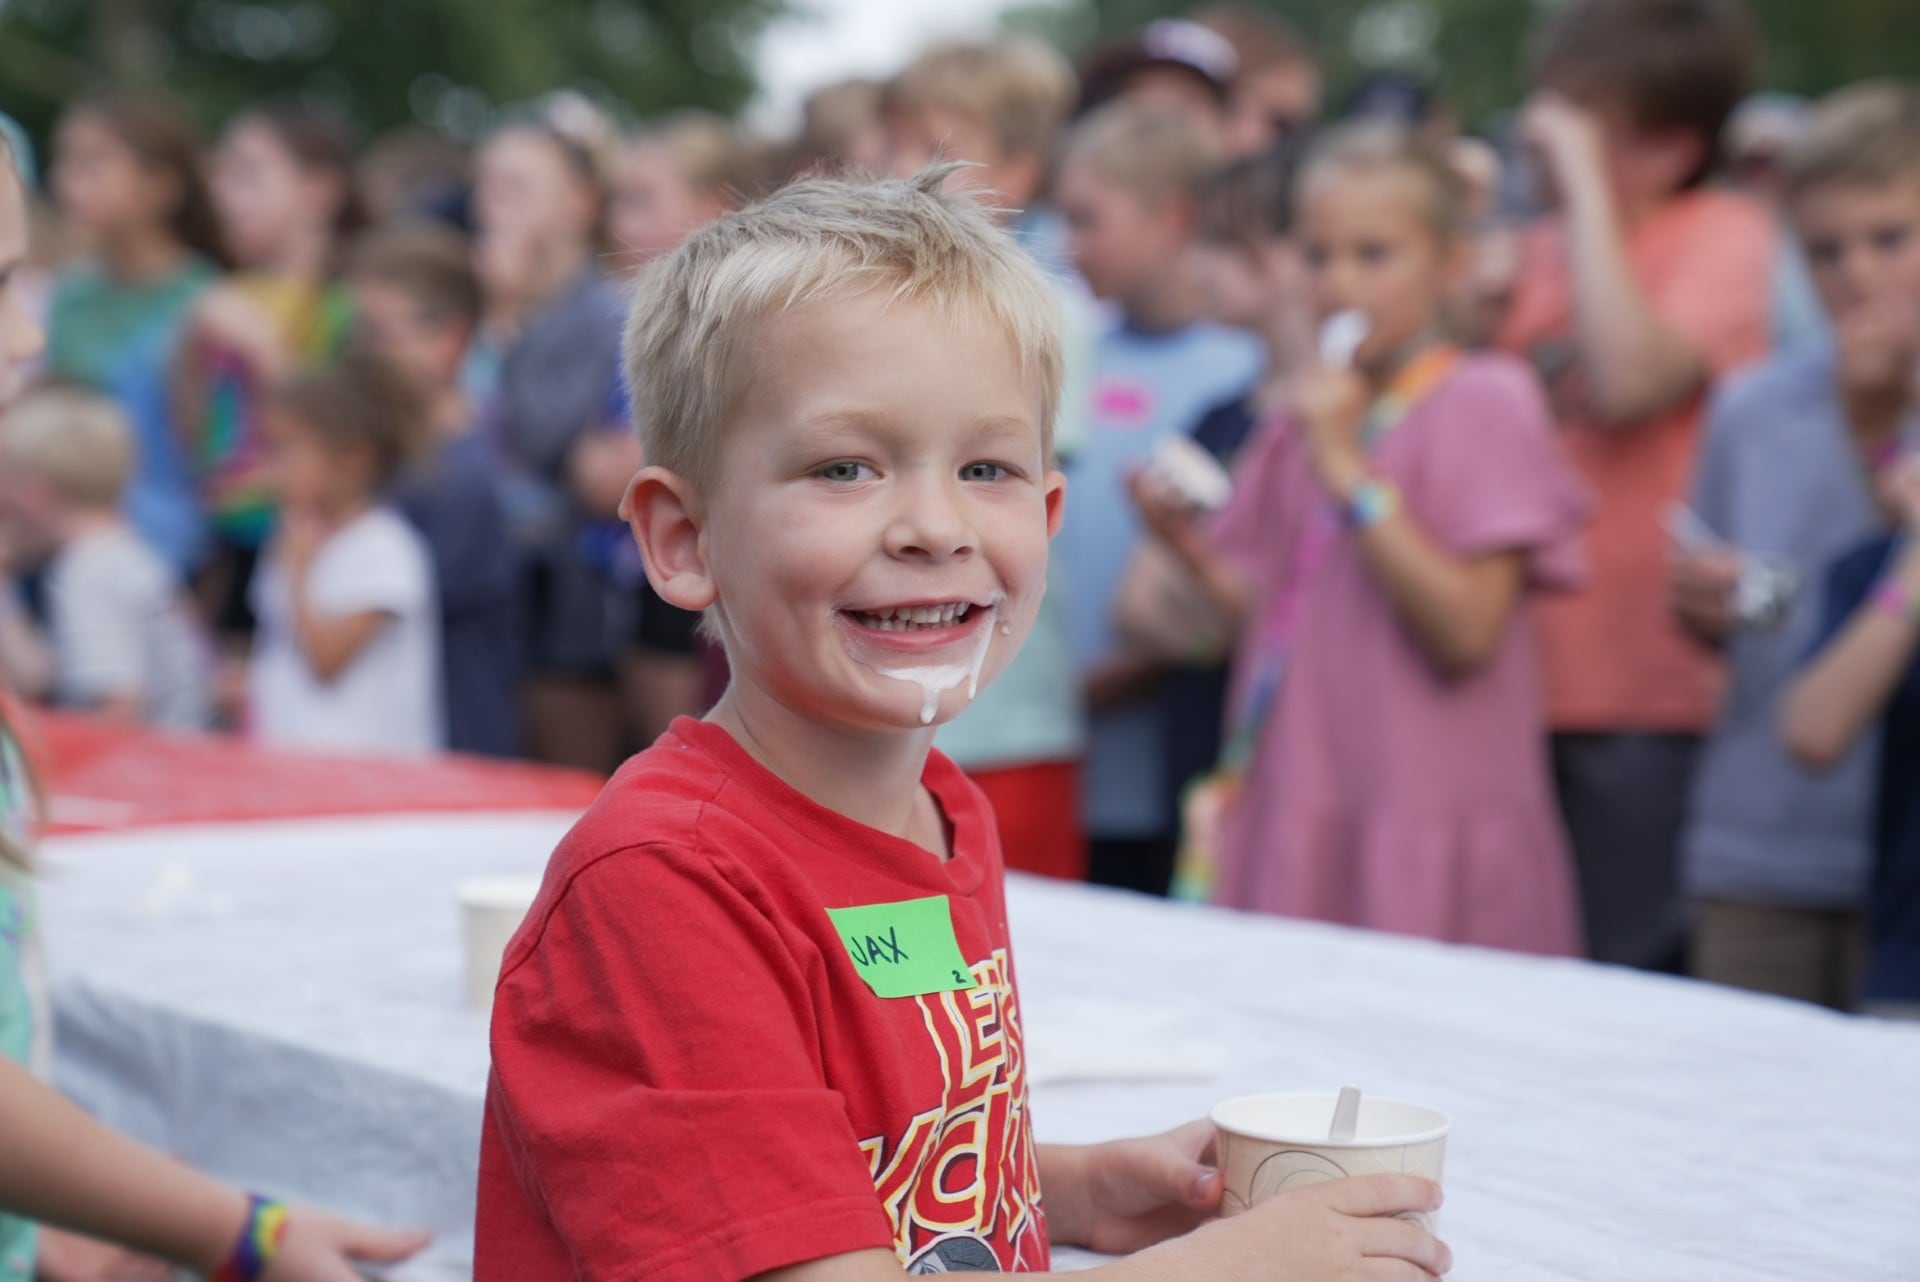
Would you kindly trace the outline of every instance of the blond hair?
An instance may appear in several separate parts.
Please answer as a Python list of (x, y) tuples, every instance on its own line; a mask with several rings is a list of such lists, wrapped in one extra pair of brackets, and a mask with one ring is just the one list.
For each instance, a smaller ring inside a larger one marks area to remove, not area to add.
[(971, 308), (1002, 328), (1040, 389), (1043, 448), (1051, 455), (1052, 427), (1062, 379), (1062, 343), (1053, 292), (1040, 272), (973, 197), (943, 193), (942, 184), (960, 166), (946, 163), (906, 180), (812, 179), (792, 183), (766, 200), (703, 227), (678, 249), (648, 267), (637, 283), (624, 337), (624, 368), (644, 458), (703, 487), (713, 481), (723, 428), (745, 392), (757, 329), (767, 317), (806, 303), (885, 289), (892, 298), (923, 301), (945, 312)]
[(1068, 136), (1062, 164), (1084, 166), (1108, 181), (1142, 196), (1157, 199), (1169, 196), (1196, 196), (1206, 180), (1224, 160), (1217, 141), (1188, 114), (1122, 98), (1103, 106), (1087, 116)]
[(885, 87), (882, 110), (889, 115), (926, 111), (947, 111), (984, 124), (1005, 154), (1048, 156), (1079, 94), (1076, 76), (1064, 58), (1044, 42), (1028, 37), (1009, 36), (986, 42), (953, 42), (937, 45), (921, 54)]
[(46, 383), (25, 391), (0, 417), (0, 456), (8, 467), (45, 480), (64, 501), (89, 508), (110, 509), (119, 507), (136, 461), (133, 431), (123, 411), (112, 398), (79, 384)]
[(1833, 185), (1875, 186), (1920, 177), (1920, 85), (1905, 81), (1880, 79), (1849, 86), (1824, 98), (1814, 112), (1804, 139), (1788, 154), (1785, 166), (1787, 192), (1795, 200), (1817, 187)]
[(1414, 181), (1421, 190), (1422, 212), (1437, 240), (1451, 244), (1467, 232), (1469, 197), (1467, 182), (1451, 154), (1442, 145), (1418, 131), (1396, 123), (1369, 121), (1338, 126), (1324, 133), (1310, 149), (1297, 188), (1302, 192), (1329, 172), (1356, 173), (1399, 172)]

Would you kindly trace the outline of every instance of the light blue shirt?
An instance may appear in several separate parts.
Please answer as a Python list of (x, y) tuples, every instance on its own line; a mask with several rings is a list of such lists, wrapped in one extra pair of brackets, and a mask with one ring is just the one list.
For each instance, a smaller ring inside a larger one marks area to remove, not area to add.
[[(1070, 645), (1083, 672), (1115, 651), (1117, 639), (1111, 622), (1114, 599), (1141, 532), (1126, 486), (1127, 475), (1147, 460), (1158, 437), (1190, 431), (1207, 408), (1247, 388), (1260, 374), (1264, 353), (1253, 336), (1201, 322), (1164, 334), (1146, 332), (1115, 319), (1101, 335), (1096, 348), (1086, 444), (1068, 468), (1069, 485), (1063, 528), (1053, 550), (1063, 569), (1061, 589)], [(1174, 824), (1165, 772), (1166, 729), (1158, 706), (1144, 704), (1092, 715), (1084, 781), (1084, 807), (1088, 834), (1097, 840), (1171, 836)]]
[(1871, 857), (1870, 826), (1875, 743), (1862, 741), (1838, 767), (1815, 775), (1790, 759), (1779, 733), (1779, 701), (1818, 633), (1825, 569), (1835, 558), (1872, 538), (1882, 526), (1840, 408), (1832, 350), (1818, 347), (1777, 357), (1726, 384), (1711, 407), (1694, 486), (1693, 506), (1722, 539), (1745, 552), (1792, 567), (1800, 586), (1780, 628), (1736, 635), (1727, 649), (1728, 687), (1719, 721), (1703, 746), (1683, 842), (1685, 881), (1693, 896), (1754, 904), (1813, 909), (1855, 909), (1865, 893)]
[[(1060, 561), (1056, 550), (1049, 563), (1048, 594), (1022, 647), (995, 681), (936, 735), (935, 745), (966, 770), (1001, 769), (1078, 760), (1085, 748), (1085, 716), (1062, 608)], [(1086, 436), (1086, 417), (1100, 318), (1082, 282), (1058, 258), (1057, 216), (1037, 210), (1014, 227), (1016, 238), (1048, 275), (1060, 313), (1064, 374), (1054, 427), (1054, 447), (1057, 458), (1070, 461), (1079, 451)]]

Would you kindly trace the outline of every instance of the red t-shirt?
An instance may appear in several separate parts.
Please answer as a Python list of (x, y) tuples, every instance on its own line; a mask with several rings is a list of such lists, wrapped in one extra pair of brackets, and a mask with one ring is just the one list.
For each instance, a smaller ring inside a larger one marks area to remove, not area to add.
[[(1048, 1263), (997, 837), (985, 799), (949, 760), (934, 752), (923, 777), (953, 831), (950, 861), (815, 804), (758, 764), (719, 726), (684, 719), (620, 771), (552, 856), (541, 893), (506, 954), (493, 1011), (493, 1062), (481, 1148), (475, 1282), (577, 1279), (727, 1282), (838, 1253), (888, 1246), (915, 1272), (1046, 1270)], [(863, 982), (827, 910), (928, 898), (947, 896), (956, 941), (976, 988), (880, 999)]]
[[(1585, 535), (1592, 571), (1582, 591), (1541, 598), (1535, 605), (1544, 663), (1548, 723), (1555, 732), (1704, 732), (1718, 716), (1721, 660), (1682, 629), (1669, 606), (1667, 577), (1673, 549), (1665, 529), (1668, 510), (1688, 495), (1708, 393), (1628, 429), (1599, 426), (1594, 417), (1576, 340), (1577, 303), (1566, 221), (1556, 216), (1540, 224), (1526, 240), (1517, 289), (1497, 345), (1531, 362), (1549, 393), (1565, 445), (1599, 501)], [(1660, 323), (1689, 344), (1713, 380), (1766, 353), (1777, 230), (1764, 209), (1745, 197), (1717, 190), (1685, 193), (1631, 229), (1626, 247), (1631, 269)]]

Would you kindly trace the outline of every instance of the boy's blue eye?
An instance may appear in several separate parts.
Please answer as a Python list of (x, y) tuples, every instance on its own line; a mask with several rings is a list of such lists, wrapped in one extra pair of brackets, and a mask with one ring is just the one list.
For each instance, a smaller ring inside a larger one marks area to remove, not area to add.
[(989, 482), (998, 480), (1008, 474), (1008, 469), (1001, 464), (981, 461), (967, 464), (961, 471), (962, 480), (977, 482)]
[(851, 460), (840, 460), (825, 465), (818, 469), (816, 475), (825, 480), (844, 483), (862, 480), (871, 470), (866, 464)]

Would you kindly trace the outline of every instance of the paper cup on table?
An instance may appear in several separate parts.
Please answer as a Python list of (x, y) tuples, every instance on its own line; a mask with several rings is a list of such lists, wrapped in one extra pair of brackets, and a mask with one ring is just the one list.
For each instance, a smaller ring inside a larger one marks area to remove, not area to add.
[(457, 891), (463, 919), (466, 971), (466, 996), (468, 1005), (476, 1010), (489, 1011), (505, 950), (540, 889), (541, 880), (534, 877), (496, 877), (462, 881)]
[[(1285, 1191), (1350, 1176), (1404, 1172), (1440, 1183), (1450, 1120), (1437, 1110), (1392, 1099), (1362, 1096), (1354, 1139), (1328, 1139), (1338, 1096), (1331, 1093), (1244, 1096), (1221, 1103), (1210, 1114), (1218, 1136), (1218, 1160), (1224, 1179), (1223, 1214), (1233, 1215)], [(1431, 1214), (1410, 1214), (1405, 1217), (1434, 1230), (1438, 1218)]]

